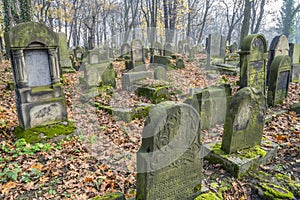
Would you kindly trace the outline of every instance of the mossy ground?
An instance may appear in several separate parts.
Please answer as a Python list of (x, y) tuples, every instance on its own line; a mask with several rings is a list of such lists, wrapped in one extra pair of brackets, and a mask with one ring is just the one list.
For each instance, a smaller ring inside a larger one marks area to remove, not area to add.
[(16, 137), (19, 139), (23, 138), (24, 139), (29, 143), (37, 143), (44, 142), (55, 137), (57, 137), (63, 135), (68, 135), (74, 133), (75, 129), (76, 129), (74, 123), (69, 121), (70, 122), (62, 122), (48, 125), (44, 126), (36, 127), (25, 130), (21, 127), (17, 127), (14, 132)]

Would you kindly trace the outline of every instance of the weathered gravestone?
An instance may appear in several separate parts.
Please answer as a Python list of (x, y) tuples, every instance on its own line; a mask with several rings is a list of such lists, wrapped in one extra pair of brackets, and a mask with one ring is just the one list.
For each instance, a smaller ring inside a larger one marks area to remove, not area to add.
[(59, 63), (62, 70), (66, 72), (70, 71), (74, 71), (70, 57), (68, 48), (66, 35), (63, 33), (58, 33), (59, 43)]
[(212, 86), (207, 88), (206, 88), (199, 91), (194, 91), (192, 97), (189, 98), (186, 102), (194, 107), (199, 113), (201, 121), (201, 129), (206, 129), (210, 128), (215, 125), (224, 123), (226, 114), (227, 108), (228, 97), (231, 96), (231, 90), (229, 87), (228, 89), (223, 86)]
[(290, 80), (293, 82), (300, 82), (300, 44), (295, 44), (291, 43), (290, 45), (290, 49), (289, 54), (292, 60), (292, 69), (291, 76)]
[(144, 47), (141, 41), (136, 39), (131, 42), (131, 59), (130, 61), (126, 63), (126, 69), (128, 69), (130, 70), (137, 66), (145, 64), (145, 58)]
[(203, 162), (200, 153), (199, 116), (196, 110), (187, 104), (172, 102), (164, 102), (154, 107), (150, 112), (146, 121), (142, 134), (143, 138), (141, 147), (137, 154), (137, 199), (142, 200), (152, 200), (156, 199), (173, 200), (175, 199), (186, 200), (194, 199), (198, 194), (201, 187), (202, 171)]
[(268, 82), (270, 74), (272, 63), (275, 58), (280, 55), (289, 55), (289, 45), (287, 37), (285, 35), (275, 36), (271, 43), (269, 51), (267, 67), (267, 84), (268, 86)]
[(129, 44), (127, 43), (123, 43), (125, 44), (122, 44), (120, 52), (122, 58), (123, 56), (125, 59), (126, 56), (130, 57), (131, 52), (131, 48)]
[(154, 77), (153, 76), (151, 71), (142, 71), (140, 72), (134, 72), (124, 73), (121, 79), (122, 87), (123, 90), (127, 90), (132, 91), (136, 89), (137, 88), (133, 85), (137, 82), (144, 79), (150, 78)]
[(267, 44), (266, 40), (264, 36), (260, 34), (253, 34), (246, 37), (242, 43), (240, 55), (240, 88), (249, 87), (253, 87), (263, 91), (264, 95), (266, 92), (266, 60)]
[(172, 53), (173, 55), (175, 51), (173, 46), (169, 43), (166, 43), (164, 46), (164, 56), (172, 56)]
[(273, 106), (280, 103), (286, 98), (288, 94), (289, 82), (291, 67), (291, 60), (289, 56), (288, 55), (282, 56), (284, 55), (280, 56), (277, 56), (272, 63), (269, 77), (268, 94), (267, 101), (269, 106)]
[(19, 24), (6, 33), (6, 44), (9, 49), (11, 56), (15, 85), (16, 99), (18, 116), (22, 127), (26, 129), (51, 123), (67, 120), (67, 110), (63, 90), (60, 81), (60, 70), (58, 56), (59, 39), (57, 33), (55, 33), (44, 24), (31, 22)]
[(165, 81), (169, 81), (169, 79), (165, 68), (160, 66), (159, 66), (155, 68), (154, 73), (154, 79), (159, 80)]
[(91, 64), (99, 64), (100, 62), (100, 50), (96, 48), (97, 49), (89, 50), (88, 57), (88, 63)]
[(229, 154), (237, 151), (243, 149), (257, 145), (260, 145), (263, 133), (264, 123), (266, 108), (266, 104), (264, 95), (261, 90), (254, 88), (247, 87), (238, 91), (232, 98), (227, 111), (224, 127), (224, 131), (222, 141), (222, 150)]
[(211, 57), (221, 57), (221, 52), (220, 52), (222, 40), (221, 42), (221, 35), (218, 33), (211, 33), (213, 34), (209, 34), (209, 38), (207, 40), (207, 45), (206, 43), (207, 50)]

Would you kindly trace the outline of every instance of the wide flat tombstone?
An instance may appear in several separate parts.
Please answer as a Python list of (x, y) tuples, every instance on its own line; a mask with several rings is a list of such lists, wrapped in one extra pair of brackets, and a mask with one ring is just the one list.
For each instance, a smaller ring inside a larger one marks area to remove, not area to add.
[(232, 98), (227, 111), (224, 127), (224, 130), (222, 142), (222, 150), (229, 154), (245, 148), (252, 147), (256, 145), (260, 145), (263, 133), (265, 113), (266, 111), (266, 104), (264, 94), (259, 90), (255, 88), (245, 87), (237, 92)]
[(273, 106), (280, 103), (286, 98), (288, 94), (289, 82), (291, 67), (291, 60), (289, 56), (288, 55), (282, 56), (284, 55), (280, 56), (277, 56), (272, 63), (269, 79), (269, 87), (267, 101), (269, 106)]
[(251, 35), (248, 35), (244, 40), (241, 47), (240, 58), (240, 88), (249, 87), (253, 87), (263, 91), (264, 95), (266, 92), (266, 72), (267, 74), (266, 65), (266, 60), (267, 44), (266, 40), (264, 36), (260, 34), (255, 34)]
[(203, 163), (200, 154), (199, 116), (196, 110), (186, 104), (174, 102), (163, 102), (155, 107), (151, 110), (145, 124), (142, 134), (143, 138), (141, 147), (137, 154), (137, 199), (142, 200), (151, 200), (158, 199), (175, 200), (173, 199), (188, 200), (193, 199), (198, 195), (202, 177), (202, 170)]
[(33, 127), (45, 125), (51, 123), (67, 120), (67, 111), (64, 94), (60, 82), (60, 70), (58, 55), (59, 40), (58, 35), (46, 26), (44, 24), (32, 22), (18, 24), (14, 27), (10, 31), (6, 33), (6, 44), (9, 49), (11, 57), (14, 77), (18, 117), (22, 127), (26, 129)]
[(289, 55), (289, 45), (287, 37), (284, 35), (279, 35), (281, 36), (276, 36), (272, 41), (270, 46), (268, 59), (267, 70), (267, 83), (268, 85), (269, 75), (270, 73), (273, 60), (278, 56), (283, 55)]

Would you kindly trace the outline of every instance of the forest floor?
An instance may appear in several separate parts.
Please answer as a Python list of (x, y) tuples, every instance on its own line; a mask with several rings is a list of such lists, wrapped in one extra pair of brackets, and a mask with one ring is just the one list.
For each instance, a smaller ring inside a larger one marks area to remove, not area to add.
[[(0, 190), (0, 199), (89, 199), (110, 192), (123, 192), (127, 198), (132, 198), (136, 193), (136, 153), (141, 145), (141, 133), (143, 129), (144, 119), (136, 119), (128, 123), (115, 120), (113, 115), (94, 107), (95, 102), (107, 105), (122, 107), (134, 107), (141, 103), (152, 103), (148, 98), (140, 97), (133, 93), (121, 91), (120, 82), (121, 75), (125, 70), (124, 62), (114, 62), (114, 66), (117, 73), (117, 88), (110, 92), (103, 92), (98, 96), (83, 104), (80, 99), (82, 91), (79, 81), (80, 71), (74, 73), (64, 74), (65, 78), (63, 82), (68, 108), (68, 118), (76, 124), (76, 134), (57, 141), (51, 141), (41, 144), (29, 144), (21, 140), (17, 140), (13, 133), (15, 128), (19, 125), (16, 111), (15, 94), (8, 86), (13, 80), (10, 63), (6, 61), (0, 65)], [(256, 172), (251, 172), (242, 179), (238, 180), (225, 171), (221, 165), (204, 162), (204, 176), (203, 185), (207, 190), (217, 194), (222, 199), (262, 199), (258, 194), (257, 186), (263, 183), (273, 183), (293, 191), (296, 198), (300, 198), (299, 193), (300, 165), (300, 116), (289, 110), (292, 104), (300, 101), (300, 83), (291, 83), (289, 90), (288, 98), (280, 105), (267, 110), (272, 119), (265, 124), (263, 136), (269, 140), (279, 144), (278, 156), (271, 162), (266, 165), (261, 165)], [(190, 88), (202, 88), (218, 83), (228, 83), (235, 84), (239, 77), (218, 74), (214, 79), (207, 77), (204, 68), (196, 67), (200, 63), (186, 63), (186, 68), (169, 71), (168, 73), (173, 90), (182, 91), (181, 95), (173, 95), (171, 100), (182, 101), (186, 98)], [(222, 126), (217, 126), (209, 130), (202, 130), (201, 141), (205, 143), (215, 140), (221, 140), (222, 134)], [(239, 88), (235, 85), (234, 92)]]

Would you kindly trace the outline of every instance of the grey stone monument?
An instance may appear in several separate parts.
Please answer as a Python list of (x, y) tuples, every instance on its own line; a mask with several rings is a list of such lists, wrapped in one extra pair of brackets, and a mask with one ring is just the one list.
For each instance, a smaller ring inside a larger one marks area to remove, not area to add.
[(282, 56), (278, 56), (273, 60), (269, 77), (269, 81), (268, 94), (267, 101), (269, 106), (273, 106), (280, 103), (287, 97), (288, 93), (289, 86), (289, 82), (291, 67), (291, 60), (289, 56), (287, 55), (280, 55)]
[(60, 81), (60, 71), (58, 55), (59, 39), (58, 35), (42, 23), (29, 22), (19, 24), (14, 27), (10, 31), (6, 33), (6, 44), (9, 49), (11, 57), (15, 84), (16, 99), (18, 116), (21, 126), (26, 129), (51, 123), (67, 120), (67, 110), (64, 95)]
[(164, 102), (154, 107), (150, 112), (147, 119), (142, 133), (143, 137), (141, 147), (137, 154), (137, 200), (152, 200), (157, 199), (172, 200), (176, 199), (187, 200), (193, 200), (200, 192), (202, 175), (202, 169), (203, 163), (200, 157), (200, 151), (199, 116), (196, 110), (190, 106), (186, 104), (174, 102)]
[(266, 95), (266, 74), (267, 76), (266, 62), (267, 42), (264, 36), (260, 34), (253, 34), (247, 36), (242, 43), (240, 55), (240, 88), (247, 87), (254, 87), (262, 91)]

